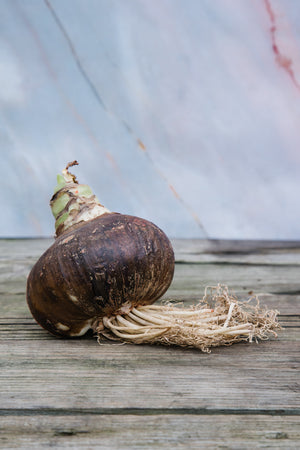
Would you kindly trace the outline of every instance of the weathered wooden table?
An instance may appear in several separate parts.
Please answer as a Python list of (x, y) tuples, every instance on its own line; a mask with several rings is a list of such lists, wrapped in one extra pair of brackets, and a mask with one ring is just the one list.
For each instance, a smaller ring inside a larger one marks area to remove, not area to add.
[(51, 242), (51, 240), (0, 240), (1, 289), (0, 346), (1, 377), (0, 390), (0, 448), (53, 448), (149, 449), (175, 449), (224, 448), (237, 449), (264, 448), (300, 448), (299, 361), (300, 243), (191, 241), (174, 241), (177, 262), (174, 281), (165, 298), (182, 299), (188, 303), (202, 297), (206, 285), (227, 284), (241, 299), (249, 297), (250, 290), (260, 295), (261, 301), (269, 307), (281, 310), (280, 321), (284, 328), (278, 338), (256, 344), (242, 343), (215, 349), (208, 355), (195, 350), (168, 347), (106, 343), (100, 346), (92, 335), (74, 340), (55, 338), (39, 327), (31, 317), (25, 301), (26, 276), (35, 261)]

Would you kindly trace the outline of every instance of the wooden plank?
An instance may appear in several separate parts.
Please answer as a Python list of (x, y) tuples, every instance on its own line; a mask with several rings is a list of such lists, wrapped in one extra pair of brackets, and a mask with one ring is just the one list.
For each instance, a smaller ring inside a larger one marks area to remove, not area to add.
[[(171, 239), (177, 261), (192, 262), (229, 262), (248, 263), (252, 261), (253, 264), (300, 264), (300, 245), (299, 241), (248, 241), (189, 239)], [(20, 259), (35, 260), (54, 242), (54, 238), (43, 238), (41, 239), (0, 239), (0, 261)]]
[[(1, 318), (30, 318), (31, 316), (26, 303), (25, 292), (17, 294), (10, 294), (0, 295), (0, 310)], [(260, 294), (259, 297), (262, 305), (265, 305), (269, 308), (279, 310), (282, 315), (299, 314), (300, 295), (284, 295)], [(161, 301), (168, 300), (182, 301), (186, 305), (190, 305), (197, 302), (202, 298), (204, 291), (204, 286), (195, 286), (191, 289), (187, 290), (186, 286), (182, 286), (182, 290), (178, 287), (176, 276), (173, 281), (173, 285), (163, 297)], [(242, 300), (249, 298), (248, 292), (246, 296), (244, 290), (240, 293), (237, 289), (233, 292), (237, 293), (238, 298)]]
[(54, 242), (54, 238), (47, 238), (25, 239), (5, 239), (1, 238), (0, 241), (0, 248), (1, 252), (0, 257), (0, 261), (6, 260), (25, 259), (34, 259), (38, 257)]
[(174, 239), (172, 242), (176, 257), (176, 262), (197, 263), (217, 263), (273, 265), (300, 265), (300, 245), (299, 241), (254, 241), (210, 240), (190, 239), (186, 240), (182, 239)]
[[(53, 336), (45, 330), (40, 327), (31, 316), (27, 318), (0, 318), (0, 341), (12, 339), (13, 340), (33, 340), (37, 339), (42, 340), (48, 339), (53, 340)], [(279, 322), (283, 328), (279, 333), (278, 339), (282, 341), (294, 339), (295, 340), (299, 339), (300, 317), (298, 316), (293, 315), (289, 316), (280, 316)], [(92, 334), (91, 330), (88, 334), (87, 339)], [(78, 338), (73, 341), (78, 343)], [(83, 336), (81, 339), (85, 339)], [(293, 330), (289, 329), (293, 328)]]
[(202, 411), (232, 410), (239, 411), (280, 411), (284, 412), (299, 408), (300, 399), (299, 386), (299, 352), (300, 348), (299, 327), (285, 330), (281, 339), (254, 344), (236, 344), (231, 347), (215, 348), (211, 354), (204, 354), (199, 351), (170, 347), (133, 345), (107, 344), (99, 346), (94, 338), (71, 340), (53, 338), (39, 339), (37, 334), (33, 340), (24, 338), (23, 334), (16, 334), (14, 339), (2, 337), (0, 341), (0, 386), (1, 408), (24, 409), (43, 409), (56, 408), (60, 409), (85, 408), (101, 409), (114, 408), (184, 408)]
[[(248, 266), (238, 255), (238, 260), (230, 260), (226, 265), (224, 260), (220, 264), (220, 255), (216, 257), (216, 253), (205, 254), (209, 258), (209, 262), (198, 264), (177, 264), (176, 269), (180, 283), (187, 286), (189, 291), (194, 283), (197, 282), (197, 295), (199, 295), (199, 284), (201, 288), (200, 293), (207, 284), (212, 284), (223, 283), (227, 284), (239, 292), (256, 289), (262, 290), (266, 293), (296, 294), (300, 294), (299, 274), (298, 265), (300, 262), (300, 252), (297, 252), (298, 262), (280, 264), (276, 263), (267, 263), (267, 260), (262, 261), (262, 265)], [(27, 276), (32, 266), (38, 258), (49, 245), (52, 241), (46, 240), (0, 240), (0, 290), (2, 294), (8, 294), (12, 295), (24, 293), (25, 291), (24, 287)], [(189, 241), (186, 241), (186, 250), (184, 250), (187, 254), (190, 245)], [(247, 253), (244, 257), (250, 257)], [(176, 258), (180, 261), (180, 255)], [(202, 241), (198, 241), (200, 246)], [(269, 260), (272, 256), (268, 255)]]
[[(201, 257), (194, 263), (177, 263), (174, 280), (165, 298), (181, 299), (188, 304), (202, 297), (206, 285), (227, 284), (242, 300), (262, 291), (261, 302), (281, 311), (280, 321), (285, 328), (276, 339), (255, 344), (242, 343), (227, 347), (213, 349), (212, 354), (204, 354), (197, 350), (158, 346), (143, 346), (104, 342), (100, 346), (91, 333), (80, 339), (56, 339), (39, 327), (31, 317), (25, 301), (26, 275), (38, 257), (48, 246), (51, 240), (24, 240), (20, 241), (0, 241), (0, 328), (0, 448), (41, 448), (51, 446), (58, 448), (98, 448), (100, 442), (103, 449), (176, 448), (298, 448), (300, 404), (299, 371), (300, 337), (299, 310), (300, 291), (297, 243), (290, 243), (290, 247), (269, 242), (262, 244), (246, 243), (232, 244), (197, 241), (192, 244)], [(188, 255), (186, 261), (192, 261), (191, 241), (177, 247), (177, 255)], [(285, 251), (296, 254), (294, 261), (289, 256), (284, 263), (282, 257)], [(254, 259), (246, 261), (250, 253)], [(208, 255), (212, 260), (204, 262)]]
[[(295, 265), (261, 265), (205, 263), (199, 264), (176, 264), (175, 275), (172, 285), (164, 297), (194, 302), (203, 296), (205, 287), (209, 285), (225, 284), (241, 298), (248, 298), (251, 293), (260, 294), (261, 301), (271, 308), (276, 308), (283, 314), (299, 313), (300, 286), (299, 277), (299, 267)], [(30, 317), (25, 300), (26, 278), (32, 266), (38, 257), (52, 241), (41, 239), (34, 240), (0, 240), (0, 250), (3, 250), (0, 259), (0, 308), (2, 317)], [(187, 249), (191, 243), (186, 241)]]
[(199, 295), (203, 295), (206, 285), (215, 286), (219, 284), (225, 284), (237, 294), (246, 296), (247, 297), (253, 293), (258, 294), (300, 295), (299, 267), (295, 266), (255, 266), (233, 265), (195, 264), (177, 264), (175, 270), (175, 275), (174, 280), (168, 294), (176, 298), (180, 295), (189, 298)]
[(11, 415), (0, 417), (0, 446), (5, 449), (18, 448), (27, 448), (38, 449), (46, 447), (61, 448), (73, 448), (88, 449), (92, 448), (129, 450), (150, 448), (165, 449), (192, 449), (207, 448), (211, 449), (220, 448), (240, 449), (261, 448), (286, 449), (299, 448), (300, 430), (300, 424), (299, 417), (276, 417), (261, 415), (250, 416), (244, 415), (170, 415), (166, 414), (141, 416), (128, 414), (114, 415), (73, 414), (71, 412), (67, 415), (23, 415), (19, 416)]
[(273, 266), (282, 265), (289, 266), (291, 265), (300, 266), (300, 252), (298, 250), (291, 252), (286, 250), (284, 251), (273, 251), (269, 253), (265, 253), (259, 254), (255, 253), (251, 254), (235, 253), (202, 253), (198, 254), (186, 253), (176, 253), (176, 261), (182, 263), (194, 263), (229, 264), (252, 265), (266, 265)]
[(292, 251), (298, 249), (299, 251), (300, 244), (299, 240), (290, 241), (288, 240), (250, 240), (214, 239), (180, 239), (172, 239), (173, 247), (179, 252), (182, 250), (187, 253), (242, 253), (246, 254), (253, 253), (262, 253), (267, 251), (286, 250)]

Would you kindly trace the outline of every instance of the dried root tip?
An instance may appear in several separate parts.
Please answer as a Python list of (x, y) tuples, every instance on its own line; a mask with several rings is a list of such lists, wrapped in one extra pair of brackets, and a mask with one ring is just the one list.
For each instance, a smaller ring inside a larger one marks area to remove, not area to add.
[[(110, 317), (104, 317), (101, 323), (95, 329), (99, 338), (103, 335), (108, 338), (139, 344), (158, 344), (173, 345), (198, 348), (204, 352), (209, 352), (211, 347), (230, 345), (236, 342), (268, 339), (271, 333), (277, 338), (275, 330), (281, 328), (277, 320), (278, 311), (261, 308), (257, 297), (252, 297), (246, 302), (240, 302), (228, 292), (227, 286), (207, 287), (203, 300), (198, 305), (188, 308), (184, 308), (172, 305), (155, 305), (141, 306), (132, 309), (129, 313)], [(256, 299), (256, 305), (249, 304), (252, 299)]]

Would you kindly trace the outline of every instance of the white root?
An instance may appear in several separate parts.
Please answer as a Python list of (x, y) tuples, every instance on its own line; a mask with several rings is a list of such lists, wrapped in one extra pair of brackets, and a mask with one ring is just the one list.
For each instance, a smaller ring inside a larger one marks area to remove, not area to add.
[(232, 315), (233, 309), (235, 305), (234, 303), (231, 303), (229, 308), (228, 315), (224, 323), (223, 328), (227, 328), (229, 322)]
[(134, 307), (129, 313), (108, 317), (104, 317), (95, 328), (100, 340), (101, 335), (117, 338), (125, 342), (175, 345), (198, 348), (205, 352), (209, 352), (211, 347), (222, 345), (228, 345), (245, 340), (250, 342), (268, 338), (270, 334), (277, 336), (274, 330), (281, 328), (277, 320), (278, 311), (261, 308), (256, 297), (256, 305), (251, 305), (252, 297), (247, 302), (241, 302), (229, 292), (227, 287), (219, 285), (215, 287), (206, 287), (204, 299), (196, 306), (185, 308), (171, 304), (163, 305), (151, 305)]

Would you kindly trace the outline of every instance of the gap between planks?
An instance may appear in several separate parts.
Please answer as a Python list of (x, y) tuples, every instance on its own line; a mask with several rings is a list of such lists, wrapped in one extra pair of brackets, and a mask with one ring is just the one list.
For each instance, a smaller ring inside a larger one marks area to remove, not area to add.
[(0, 410), (0, 416), (62, 416), (85, 415), (134, 415), (141, 416), (164, 415), (247, 415), (282, 416), (300, 416), (300, 408), (281, 408), (269, 410), (267, 409), (233, 409), (228, 408), (224, 409), (188, 408), (77, 408), (41, 408), (33, 409), (27, 408), (21, 409), (5, 408)]

